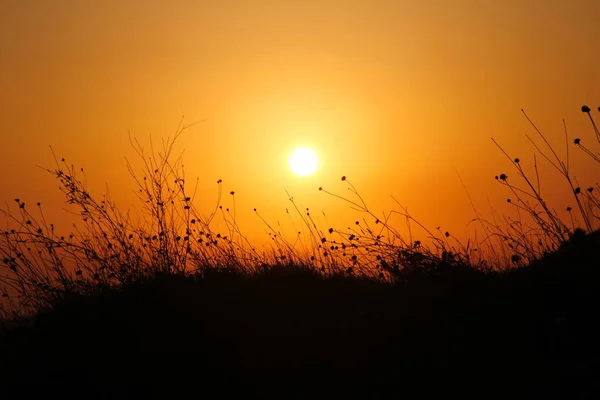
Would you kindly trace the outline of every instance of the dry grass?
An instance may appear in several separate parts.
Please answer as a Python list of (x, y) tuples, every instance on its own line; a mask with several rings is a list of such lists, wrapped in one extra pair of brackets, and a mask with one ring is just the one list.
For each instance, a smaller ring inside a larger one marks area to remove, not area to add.
[[(197, 187), (188, 183), (181, 157), (174, 156), (174, 144), (187, 127), (180, 124), (173, 138), (163, 141), (161, 149), (156, 152), (151, 142), (150, 155), (136, 139), (130, 142), (142, 162), (139, 172), (128, 161), (127, 168), (135, 183), (141, 212), (135, 215), (123, 213), (106, 194), (99, 199), (87, 190), (82, 167), (78, 169), (57, 157), (55, 168), (45, 170), (60, 182), (60, 189), (79, 217), (75, 230), (66, 234), (57, 233), (53, 224), (47, 222), (41, 204), (31, 206), (16, 198), (16, 212), (8, 208), (1, 211), (14, 227), (1, 233), (0, 256), (3, 262), (0, 274), (5, 318), (50, 307), (55, 300), (67, 294), (84, 294), (129, 283), (160, 273), (188, 275), (223, 268), (253, 273), (275, 265), (294, 265), (316, 270), (327, 275), (350, 275), (391, 282), (411, 271), (450, 268), (473, 268), (486, 271), (504, 269), (512, 265), (525, 265), (555, 250), (578, 230), (590, 233), (598, 228), (600, 205), (598, 182), (580, 187), (570, 168), (569, 151), (570, 141), (565, 124), (566, 161), (561, 160), (547, 139), (525, 114), (544, 146), (527, 136), (535, 150), (532, 176), (527, 174), (521, 160), (510, 157), (494, 139), (515, 170), (520, 184), (502, 172), (495, 179), (510, 192), (509, 205), (515, 208), (518, 217), (504, 216), (491, 220), (475, 214), (485, 239), (462, 243), (450, 233), (425, 227), (398, 202), (398, 209), (382, 215), (372, 212), (350, 180), (344, 176), (350, 195), (344, 196), (319, 188), (323, 193), (338, 198), (341, 202), (363, 215), (350, 229), (318, 226), (308, 209), (300, 210), (290, 195), (293, 209), (305, 228), (303, 235), (292, 242), (263, 218), (273, 240), (271, 249), (259, 252), (246, 238), (235, 220), (235, 192), (229, 192), (234, 206), (231, 210), (220, 203), (223, 193), (222, 181), (218, 180), (217, 199), (213, 212), (202, 215), (195, 206)], [(572, 193), (574, 206), (567, 209), (570, 219), (566, 222), (542, 197), (536, 155), (540, 156), (564, 177)], [(584, 145), (585, 139), (577, 138), (572, 141), (585, 155), (600, 163), (600, 155)], [(409, 234), (406, 238), (391, 221), (399, 216), (406, 222)], [(581, 110), (588, 115), (596, 138), (600, 144), (600, 135), (589, 108), (585, 106)], [(225, 231), (215, 230), (216, 220)]]
[[(289, 242), (276, 226), (263, 219), (272, 239), (271, 249), (259, 251), (246, 239), (235, 219), (235, 193), (230, 192), (233, 208), (222, 206), (223, 184), (218, 180), (217, 201), (212, 212), (203, 215), (195, 206), (196, 188), (190, 189), (180, 157), (174, 157), (174, 143), (187, 127), (180, 125), (174, 138), (163, 142), (162, 150), (147, 154), (137, 141), (131, 142), (143, 164), (140, 171), (128, 164), (141, 207), (140, 214), (123, 213), (107, 195), (99, 199), (87, 190), (83, 172), (61, 159), (47, 172), (59, 180), (62, 192), (80, 218), (73, 231), (62, 236), (45, 217), (42, 206), (15, 199), (16, 208), (1, 211), (13, 225), (0, 236), (0, 281), (4, 296), (0, 350), (4, 358), (0, 379), (28, 382), (142, 382), (204, 378), (203, 385), (214, 383), (226, 376), (225, 387), (263, 383), (266, 376), (286, 382), (298, 378), (294, 392), (337, 381), (336, 394), (372, 393), (373, 388), (404, 392), (415, 374), (439, 378), (439, 371), (461, 382), (467, 375), (493, 386), (500, 375), (506, 388), (529, 388), (545, 398), (564, 394), (563, 382), (578, 384), (576, 389), (567, 388), (565, 393), (587, 395), (600, 351), (596, 343), (599, 332), (590, 316), (596, 311), (600, 281), (597, 263), (599, 204), (597, 183), (580, 186), (569, 167), (569, 157), (562, 162), (544, 135), (531, 123), (547, 150), (530, 138), (536, 152), (565, 178), (574, 202), (566, 222), (541, 195), (536, 156), (531, 177), (521, 161), (506, 154), (520, 182), (502, 173), (495, 178), (508, 190), (516, 215), (487, 219), (474, 211), (484, 239), (461, 242), (449, 232), (423, 226), (398, 202), (398, 209), (382, 215), (372, 212), (348, 177), (342, 177), (351, 195), (345, 196), (319, 188), (362, 215), (348, 230), (319, 226), (308, 209), (301, 210), (290, 196), (295, 215), (305, 227), (304, 234)], [(160, 360), (167, 354), (194, 354), (195, 366), (190, 369), (177, 359)], [(578, 137), (572, 143), (598, 163), (600, 157)], [(405, 221), (409, 235), (402, 235), (392, 221), (400, 217)], [(599, 143), (600, 136), (589, 108), (583, 107)], [(359, 379), (349, 371), (361, 371)], [(572, 144), (565, 131), (567, 148)]]

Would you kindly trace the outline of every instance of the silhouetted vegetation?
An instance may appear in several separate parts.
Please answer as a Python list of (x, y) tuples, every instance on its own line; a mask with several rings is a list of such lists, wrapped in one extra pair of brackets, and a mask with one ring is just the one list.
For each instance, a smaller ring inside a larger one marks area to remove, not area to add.
[[(143, 161), (141, 176), (128, 164), (144, 208), (140, 215), (123, 214), (107, 196), (97, 201), (63, 158), (50, 173), (58, 179), (68, 202), (79, 209), (81, 224), (71, 233), (61, 236), (45, 218), (39, 202), (35, 208), (16, 198), (17, 212), (3, 211), (14, 226), (1, 233), (0, 250), (4, 306), (0, 338), (1, 382), (6, 383), (193, 383), (201, 394), (216, 389), (220, 397), (230, 392), (252, 397), (261, 395), (326, 397), (325, 386), (334, 395), (399, 395), (471, 392), (479, 397), (590, 398), (597, 394), (600, 356), (598, 317), (600, 278), (597, 183), (584, 190), (572, 176), (568, 159), (561, 162), (543, 134), (531, 123), (549, 149), (545, 152), (532, 140), (535, 150), (563, 175), (571, 188), (575, 206), (568, 208), (568, 223), (541, 197), (536, 165), (533, 179), (523, 169), (521, 160), (507, 156), (525, 185), (521, 188), (504, 173), (495, 178), (512, 193), (509, 203), (518, 209), (521, 218), (492, 223), (477, 215), (486, 238), (463, 244), (449, 232), (424, 227), (403, 209), (379, 216), (372, 212), (347, 177), (352, 199), (318, 188), (339, 199), (365, 215), (348, 230), (318, 227), (307, 209), (302, 211), (289, 199), (306, 229), (301, 239), (291, 243), (265, 220), (273, 240), (272, 249), (259, 251), (244, 236), (235, 221), (235, 210), (221, 205), (222, 181), (215, 210), (206, 217), (194, 207), (194, 192), (189, 194), (180, 158), (172, 163), (173, 144), (184, 128), (157, 153), (147, 156), (138, 142), (132, 143)], [(398, 214), (424, 232), (425, 239), (403, 236), (390, 222), (391, 214)], [(600, 157), (576, 138), (573, 143), (598, 162)], [(589, 108), (584, 106), (596, 136), (600, 137)], [(224, 230), (214, 228), (217, 217)]]

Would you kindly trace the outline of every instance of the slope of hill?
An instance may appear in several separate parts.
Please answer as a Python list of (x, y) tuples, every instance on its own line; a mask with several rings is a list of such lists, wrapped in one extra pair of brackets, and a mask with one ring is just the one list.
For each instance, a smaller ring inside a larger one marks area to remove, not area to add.
[[(598, 313), (600, 281), (598, 250), (600, 233), (572, 239), (559, 250), (525, 267), (502, 273), (484, 273), (466, 269), (448, 269), (423, 273), (414, 272), (394, 285), (349, 277), (325, 277), (299, 266), (273, 267), (251, 277), (228, 270), (207, 272), (204, 276), (161, 275), (97, 295), (64, 299), (49, 310), (3, 333), (0, 344), (3, 383), (129, 383), (183, 382), (245, 394), (271, 393), (282, 385), (288, 394), (309, 393), (326, 384), (337, 394), (390, 393), (396, 396), (416, 387), (422, 395), (431, 391), (471, 391), (484, 386), (487, 398), (511, 392), (511, 397), (542, 398), (585, 398), (595, 393), (600, 357)], [(435, 384), (449, 378), (451, 386)], [(428, 381), (424, 386), (415, 382)]]

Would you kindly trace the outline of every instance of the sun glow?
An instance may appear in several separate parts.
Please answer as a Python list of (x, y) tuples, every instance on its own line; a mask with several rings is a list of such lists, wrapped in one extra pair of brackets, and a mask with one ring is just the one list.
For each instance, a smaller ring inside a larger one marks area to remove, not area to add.
[(318, 158), (316, 153), (312, 149), (308, 148), (298, 148), (294, 150), (289, 159), (289, 164), (292, 171), (298, 175), (302, 176), (306, 176), (311, 174), (315, 172), (317, 168), (318, 164)]

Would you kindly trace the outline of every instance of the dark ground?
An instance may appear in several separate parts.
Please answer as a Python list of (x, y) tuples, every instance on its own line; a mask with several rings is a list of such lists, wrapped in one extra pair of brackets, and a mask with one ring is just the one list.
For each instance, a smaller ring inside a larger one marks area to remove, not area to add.
[[(0, 383), (11, 391), (10, 384), (53, 383), (72, 388), (84, 384), (99, 396), (107, 399), (122, 396), (142, 397), (133, 384), (143, 384), (145, 388), (166, 384), (173, 390), (190, 387), (194, 394), (219, 399), (230, 393), (245, 397), (310, 398), (415, 398), (457, 395), (484, 398), (558, 398), (575, 399), (600, 398), (599, 241), (590, 235), (529, 266), (503, 274), (484, 274), (470, 270), (456, 269), (412, 275), (403, 283), (388, 285), (351, 278), (325, 278), (297, 268), (279, 268), (249, 279), (230, 272), (211, 273), (203, 279), (163, 276), (91, 297), (71, 299), (0, 336)], [(110, 384), (130, 384), (129, 391), (106, 391)]]

